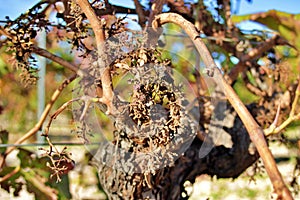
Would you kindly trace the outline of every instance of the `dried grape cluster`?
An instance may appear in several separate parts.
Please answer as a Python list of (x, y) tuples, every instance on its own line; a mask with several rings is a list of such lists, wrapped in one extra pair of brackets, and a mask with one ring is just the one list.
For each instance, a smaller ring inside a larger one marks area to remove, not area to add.
[[(151, 84), (140, 85), (136, 92), (133, 94), (132, 101), (129, 108), (129, 115), (138, 127), (146, 127), (150, 125), (153, 120), (158, 129), (159, 130), (153, 131), (154, 134), (149, 136), (151, 137), (153, 136), (160, 141), (156, 143), (161, 144), (165, 144), (169, 143), (180, 124), (179, 120), (180, 118), (180, 106), (176, 102), (176, 98), (174, 93), (168, 90), (167, 86), (156, 83)], [(159, 134), (156, 137), (156, 131)], [(161, 141), (162, 138), (165, 141)], [(166, 137), (163, 135), (166, 134)]]
[(3, 32), (6, 37), (4, 38), (3, 43), (9, 47), (5, 50), (8, 52), (11, 52), (14, 58), (14, 63), (17, 69), (21, 69), (21, 78), (25, 86), (36, 83), (37, 78), (37, 70), (36, 59), (32, 55), (32, 49), (34, 45), (34, 40), (38, 34), (39, 31), (43, 30), (50, 31), (49, 26), (50, 28), (51, 24), (47, 18), (43, 6), (43, 5), (47, 3), (42, 1), (38, 3), (26, 12), (27, 13), (21, 14), (17, 19), (13, 20), (6, 16), (5, 26), (3, 28)]
[[(98, 153), (95, 157), (98, 161), (100, 177), (103, 187), (109, 191), (116, 191), (115, 195), (112, 195), (111, 199), (117, 199), (121, 196), (134, 195), (136, 188), (151, 189), (153, 178), (159, 179), (159, 171), (168, 166), (172, 166), (178, 157), (182, 155), (194, 139), (197, 130), (196, 121), (190, 114), (186, 108), (189, 103), (182, 91), (183, 85), (176, 85), (170, 66), (170, 62), (160, 60), (160, 54), (157, 50), (139, 49), (122, 60), (130, 58), (136, 64), (128, 66), (132, 78), (128, 79), (129, 86), (132, 90), (129, 99), (124, 99), (116, 93), (114, 103), (118, 113), (115, 117), (115, 123), (114, 140), (103, 145), (99, 148)], [(119, 173), (118, 178), (113, 180), (108, 177), (108, 173)], [(123, 62), (120, 59), (118, 63)], [(138, 187), (133, 186), (141, 184)]]

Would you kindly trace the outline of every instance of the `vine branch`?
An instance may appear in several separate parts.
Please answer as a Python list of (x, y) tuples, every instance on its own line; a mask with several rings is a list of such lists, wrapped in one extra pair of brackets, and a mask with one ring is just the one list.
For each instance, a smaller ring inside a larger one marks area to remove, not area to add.
[(295, 96), (293, 101), (290, 113), (289, 112), (289, 117), (282, 123), (278, 126), (277, 126), (276, 122), (279, 115), (280, 110), (280, 106), (277, 112), (276, 116), (273, 123), (270, 126), (270, 127), (264, 130), (264, 134), (267, 136), (269, 136), (273, 134), (277, 134), (287, 127), (290, 123), (296, 120), (299, 120), (300, 118), (300, 113), (296, 114), (295, 115), (296, 106), (297, 106), (300, 94), (300, 75), (299, 77), (298, 84), (295, 92)]
[(165, 0), (155, 0), (152, 5), (151, 8), (151, 10), (148, 21), (148, 27), (150, 27), (152, 23), (152, 22), (155, 18), (155, 16), (161, 13), (164, 3), (165, 5)]
[(84, 108), (80, 116), (79, 121), (82, 121), (86, 114), (88, 110), (89, 106), (91, 103), (95, 103), (99, 102), (102, 103), (101, 100), (101, 98), (90, 97), (90, 96), (85, 95), (80, 97), (72, 99), (66, 102), (55, 111), (50, 117), (50, 119), (47, 126), (46, 127), (44, 132), (43, 135), (44, 136), (48, 137), (48, 133), (53, 120), (56, 119), (59, 114), (63, 111), (71, 104), (74, 102), (82, 100), (84, 103)]
[(239, 58), (240, 61), (231, 69), (228, 75), (229, 78), (228, 83), (231, 84), (235, 81), (240, 73), (244, 71), (247, 66), (246, 62), (255, 59), (259, 58), (263, 54), (270, 49), (276, 45), (283, 45), (288, 44), (284, 39), (279, 36), (280, 35), (275, 34), (275, 35), (268, 39), (266, 41), (255, 48), (254, 48), (246, 54)]
[(85, 72), (81, 70), (75, 65), (69, 62), (58, 56), (53, 54), (46, 50), (36, 46), (33, 46), (32, 51), (37, 54), (44, 57), (49, 59), (55, 62), (72, 71), (76, 73), (81, 77), (86, 74)]
[(236, 111), (241, 119), (247, 130), (251, 140), (255, 145), (264, 163), (264, 165), (272, 183), (275, 191), (278, 195), (284, 199), (293, 199), (290, 192), (286, 186), (280, 173), (277, 167), (276, 163), (272, 154), (268, 147), (267, 143), (264, 137), (264, 133), (262, 128), (257, 124), (255, 120), (242, 102), (237, 95), (233, 89), (226, 81), (223, 76), (221, 72), (217, 67), (211, 55), (206, 46), (202, 40), (199, 36), (199, 34), (194, 25), (179, 15), (174, 13), (165, 13), (157, 15), (151, 26), (155, 28), (166, 23), (173, 23), (179, 25), (186, 32), (193, 42), (197, 49), (203, 61), (207, 67), (208, 75), (212, 77), (216, 80), (217, 85), (224, 89), (225, 94), (228, 100), (233, 107)]
[[(79, 69), (79, 67), (69, 62), (58, 56), (53, 54), (46, 50), (42, 48), (32, 45), (31, 49), (33, 53), (35, 53), (38, 55), (42, 56), (51, 60), (74, 72), (78, 74), (80, 76), (86, 75), (87, 74), (83, 71)], [(5, 36), (11, 39), (14, 37), (9, 33), (1, 26), (0, 27), (0, 34)]]
[[(53, 105), (60, 95), (64, 88), (66, 88), (68, 84), (72, 82), (77, 76), (77, 74), (73, 74), (70, 78), (66, 79), (60, 86), (58, 89), (57, 88), (51, 97), (51, 98), (49, 102), (46, 106), (39, 120), (32, 129), (31, 129), (14, 143), (14, 145), (17, 145), (22, 143), (32, 136), (41, 129), (43, 124), (51, 109)], [(2, 168), (5, 162), (5, 159), (9, 153), (10, 154), (15, 148), (16, 150), (16, 146), (11, 146), (13, 147), (8, 148), (2, 158), (0, 162), (0, 168)]]
[(145, 15), (144, 12), (143, 6), (140, 4), (139, 0), (134, 0), (134, 3), (136, 8), (136, 12), (138, 16), (138, 22), (141, 26), (142, 28), (145, 27), (145, 24), (147, 20)]
[(113, 114), (113, 106), (112, 102), (113, 98), (113, 92), (111, 75), (109, 66), (106, 66), (106, 58), (104, 46), (105, 38), (105, 34), (102, 22), (99, 19), (90, 4), (87, 0), (76, 0), (77, 3), (80, 7), (87, 18), (90, 22), (92, 28), (95, 34), (96, 41), (98, 54), (98, 61), (99, 67), (101, 71), (101, 75), (102, 91), (103, 89), (101, 100), (105, 105), (106, 103), (107, 109), (106, 114)]

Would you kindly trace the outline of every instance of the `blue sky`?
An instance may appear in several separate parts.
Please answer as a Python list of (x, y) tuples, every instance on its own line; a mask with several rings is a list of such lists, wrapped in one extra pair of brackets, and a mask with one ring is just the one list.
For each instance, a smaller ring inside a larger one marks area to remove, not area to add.
[[(294, 13), (300, 13), (300, 1), (298, 0), (251, 0), (254, 2), (250, 3), (249, 3), (245, 0), (240, 0), (240, 5), (239, 14), (245, 14), (257, 12), (266, 11), (272, 9)], [(34, 4), (39, 1), (37, 0), (0, 0), (0, 20), (3, 20), (5, 16), (9, 15), (12, 19), (18, 16), (20, 12), (24, 12)], [(131, 0), (109, 0), (114, 4), (122, 4), (127, 6), (128, 7), (133, 7), (134, 5), (133, 1)]]
[(240, 10), (239, 14), (247, 14), (251, 13), (258, 12), (266, 11), (272, 9), (276, 9), (282, 11), (288, 12), (296, 14), (300, 13), (300, 1), (298, 0), (251, 0), (253, 1), (251, 4), (249, 3), (245, 0), (241, 0)]

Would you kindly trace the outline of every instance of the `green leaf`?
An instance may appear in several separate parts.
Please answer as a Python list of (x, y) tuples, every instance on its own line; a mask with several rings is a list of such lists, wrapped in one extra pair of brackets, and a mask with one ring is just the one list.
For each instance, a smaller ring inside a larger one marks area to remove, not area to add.
[(57, 199), (57, 191), (53, 188), (50, 187), (45, 184), (47, 179), (44, 178), (38, 174), (31, 168), (22, 168), (20, 171), (22, 175), (25, 179), (27, 184), (27, 187), (28, 191), (34, 193), (35, 197), (40, 200)]
[[(18, 155), (17, 155), (21, 162), (21, 167), (26, 168), (24, 167), (28, 167), (35, 168), (45, 170), (46, 162), (50, 161), (49, 160), (49, 159), (45, 157), (40, 158), (39, 159), (35, 153), (25, 149), (21, 148), (20, 147), (19, 151)], [(46, 175), (49, 175), (50, 171), (49, 173)]]
[(240, 77), (239, 76), (236, 82), (233, 87), (234, 89), (237, 93), (240, 98), (245, 104), (249, 104), (254, 102), (258, 100), (260, 98), (248, 90), (242, 78)]
[[(1, 188), (7, 191), (8, 193), (12, 189), (14, 190), (13, 194), (15, 195), (13, 196), (19, 196), (19, 192), (21, 191), (23, 185), (22, 181), (18, 180), (21, 174), (20, 175), (20, 171), (19, 171), (6, 180), (1, 182), (0, 184)], [(17, 168), (13, 167), (4, 167), (0, 172), (0, 177), (4, 177), (6, 175), (10, 173)]]
[(63, 200), (71, 199), (72, 197), (69, 188), (70, 182), (69, 184), (69, 179), (67, 174), (61, 176), (62, 181), (57, 184), (55, 179), (50, 179), (51, 170), (45, 164), (51, 160), (47, 157), (42, 157), (40, 158), (33, 152), (20, 148), (18, 155), (17, 155), (21, 162), (21, 175), (25, 178), (27, 185), (27, 189), (35, 195), (36, 199), (50, 199), (54, 197)]
[[(1, 144), (7, 144), (8, 142), (8, 133), (9, 135), (8, 131), (4, 130), (0, 130), (0, 136)], [(1, 147), (0, 150), (0, 154), (2, 154), (6, 151), (6, 147)]]
[(6, 63), (4, 62), (2, 58), (0, 58), (0, 77), (1, 77), (6, 74), (7, 74), (8, 71)]
[(294, 46), (299, 50), (300, 48), (300, 14), (292, 14), (275, 10), (268, 10), (270, 11), (244, 15), (236, 16), (232, 16), (232, 20), (234, 23), (238, 23), (249, 20), (257, 22), (264, 25), (273, 30), (276, 31), (283, 37), (291, 44)]
[(59, 193), (58, 194), (59, 199), (61, 200), (65, 200), (72, 199), (72, 195), (71, 195), (69, 187), (70, 185), (68, 174), (63, 174), (65, 175), (61, 175), (61, 182), (57, 183), (56, 181), (52, 181), (50, 184), (52, 187), (57, 189)]

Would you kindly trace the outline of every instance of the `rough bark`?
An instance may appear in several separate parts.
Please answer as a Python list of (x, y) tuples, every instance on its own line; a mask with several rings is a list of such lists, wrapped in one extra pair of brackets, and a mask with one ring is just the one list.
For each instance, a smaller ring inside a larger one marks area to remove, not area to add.
[[(174, 166), (162, 168), (156, 171), (154, 175), (150, 174), (136, 173), (131, 175), (125, 173), (120, 170), (109, 167), (101, 162), (97, 162), (101, 184), (107, 193), (109, 199), (187, 199), (188, 196), (182, 198), (182, 193), (185, 193), (184, 182), (188, 180), (193, 183), (196, 177), (202, 174), (206, 174), (220, 178), (236, 178), (257, 160), (259, 156), (255, 149), (250, 153), (249, 151), (251, 142), (242, 122), (232, 109), (227, 109), (226, 122), (229, 126), (225, 126), (222, 128), (224, 132), (215, 134), (229, 134), (233, 144), (230, 148), (223, 145), (214, 146), (208, 154), (204, 158), (199, 158), (199, 150), (204, 142), (196, 137), (186, 152), (179, 159), (175, 161)], [(103, 152), (103, 146), (98, 153)]]

